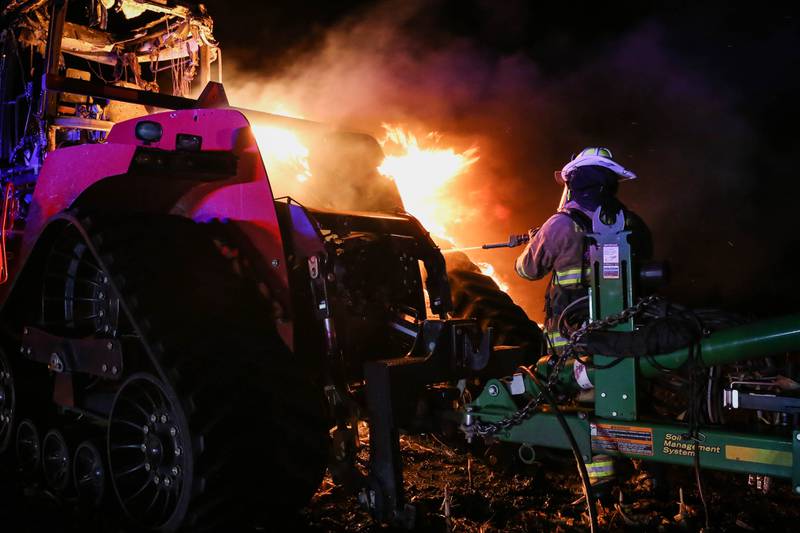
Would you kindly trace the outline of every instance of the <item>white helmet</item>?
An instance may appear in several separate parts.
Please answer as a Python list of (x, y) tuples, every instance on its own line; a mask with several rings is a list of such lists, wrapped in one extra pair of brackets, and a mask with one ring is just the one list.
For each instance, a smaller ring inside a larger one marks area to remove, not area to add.
[(578, 154), (559, 171), (555, 172), (556, 180), (560, 183), (567, 184), (571, 172), (577, 168), (585, 166), (602, 166), (614, 172), (618, 177), (619, 182), (638, 178), (635, 173), (625, 168), (613, 160), (611, 151), (607, 148), (601, 147), (587, 147)]

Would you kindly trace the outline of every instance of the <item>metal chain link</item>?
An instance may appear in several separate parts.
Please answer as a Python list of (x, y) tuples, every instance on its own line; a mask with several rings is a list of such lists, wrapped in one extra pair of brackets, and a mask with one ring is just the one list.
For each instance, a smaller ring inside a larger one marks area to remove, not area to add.
[[(584, 325), (572, 333), (569, 340), (562, 353), (556, 360), (552, 367), (545, 385), (548, 392), (552, 391), (567, 360), (575, 356), (576, 347), (588, 333), (605, 330), (626, 322), (642, 313), (645, 309), (660, 300), (659, 296), (651, 295), (641, 300), (636, 304), (623, 310), (618, 313)], [(541, 391), (513, 414), (497, 422), (484, 423), (478, 420), (472, 429), (479, 435), (485, 437), (491, 436), (498, 432), (503, 431), (518, 425), (532, 417), (544, 398), (544, 393)]]

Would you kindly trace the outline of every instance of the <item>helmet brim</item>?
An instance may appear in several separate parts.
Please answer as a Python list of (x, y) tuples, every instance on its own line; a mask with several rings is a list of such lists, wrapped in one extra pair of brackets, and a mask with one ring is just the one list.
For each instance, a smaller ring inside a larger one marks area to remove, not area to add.
[(636, 179), (637, 175), (611, 159), (605, 157), (592, 155), (576, 158), (565, 165), (560, 172), (556, 172), (556, 181), (560, 183), (567, 183), (569, 174), (577, 168), (585, 166), (600, 166), (609, 169), (617, 175), (619, 181), (624, 181)]

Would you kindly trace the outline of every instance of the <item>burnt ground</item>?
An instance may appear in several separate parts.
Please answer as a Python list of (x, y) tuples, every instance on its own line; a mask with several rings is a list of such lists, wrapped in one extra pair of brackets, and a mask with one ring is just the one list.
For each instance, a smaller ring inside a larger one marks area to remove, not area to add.
[[(402, 437), (402, 446), (406, 469), (406, 488), (410, 501), (419, 509), (418, 532), (475, 532), (588, 531), (581, 489), (571, 455), (558, 452), (538, 451), (537, 464), (525, 466), (514, 459), (516, 450), (507, 446), (492, 447), (488, 451), (474, 446), (471, 452), (446, 445), (434, 436)], [(630, 461), (618, 461), (617, 482), (604, 491), (600, 511), (601, 531), (700, 531), (703, 526), (703, 512), (697, 493), (693, 470), (675, 467), (639, 469)], [(745, 476), (702, 470), (711, 531), (796, 531), (800, 509), (786, 481), (774, 480), (767, 496), (749, 487)], [(122, 532), (120, 527), (95, 516), (90, 525), (78, 522), (55, 498), (39, 491), (29, 491), (26, 495), (9, 483), (9, 471), (0, 469), (0, 530), (4, 533), (90, 531)], [(397, 530), (376, 524), (358, 505), (355, 497), (327, 478), (309, 505), (291, 525), (271, 525), (260, 530), (277, 531), (393, 532)], [(683, 516), (679, 516), (678, 493), (682, 489), (686, 505)], [(365, 464), (367, 452), (363, 449), (359, 459)]]

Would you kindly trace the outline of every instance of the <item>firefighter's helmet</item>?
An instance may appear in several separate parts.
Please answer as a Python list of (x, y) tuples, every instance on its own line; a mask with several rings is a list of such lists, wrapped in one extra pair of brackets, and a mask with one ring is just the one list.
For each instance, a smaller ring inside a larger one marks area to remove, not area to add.
[(631, 180), (637, 177), (635, 173), (625, 168), (614, 160), (611, 152), (608, 148), (602, 147), (587, 147), (572, 158), (561, 170), (555, 172), (555, 177), (557, 182), (567, 184), (570, 178), (570, 173), (579, 167), (595, 165), (609, 169), (617, 175), (619, 181)]

